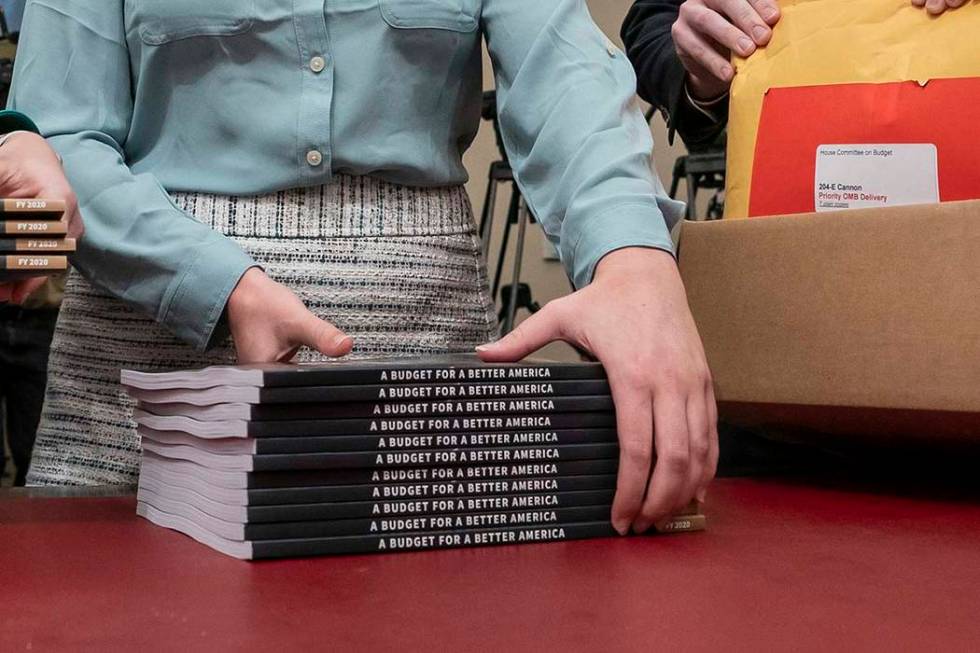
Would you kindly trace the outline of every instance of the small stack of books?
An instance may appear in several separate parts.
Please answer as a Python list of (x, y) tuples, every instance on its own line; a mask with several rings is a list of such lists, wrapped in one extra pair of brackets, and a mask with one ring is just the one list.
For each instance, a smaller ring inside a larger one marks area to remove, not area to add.
[[(134, 413), (143, 444), (137, 512), (158, 525), (178, 530), (224, 553), (246, 559), (326, 554), (381, 552), (574, 539), (615, 535), (609, 521), (618, 465), (618, 448), (613, 405), (603, 368), (599, 364), (538, 362), (486, 365), (473, 356), (338, 362), (298, 365), (232, 366), (162, 373), (122, 372), (122, 383), (138, 403)], [(702, 530), (705, 517), (695, 507), (661, 527), (661, 531)]]
[(66, 271), (69, 265), (69, 254), (76, 250), (75, 240), (66, 236), (68, 229), (64, 202), (59, 200), (31, 199), (0, 199), (0, 282), (21, 280), (26, 278), (51, 275)]

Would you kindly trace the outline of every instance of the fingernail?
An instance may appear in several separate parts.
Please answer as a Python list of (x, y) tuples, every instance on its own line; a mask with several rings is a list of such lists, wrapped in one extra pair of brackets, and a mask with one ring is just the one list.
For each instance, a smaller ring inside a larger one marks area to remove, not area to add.
[(696, 498), (699, 503), (705, 503), (707, 489), (703, 488), (698, 490), (696, 494)]
[(770, 32), (769, 32), (768, 28), (758, 25), (753, 28), (753, 34), (755, 38), (756, 42), (760, 44), (768, 38)]
[(485, 345), (480, 345), (474, 348), (478, 352), (484, 352), (489, 350), (491, 345), (487, 344), (483, 344)]
[(633, 524), (633, 529), (634, 533), (638, 534), (642, 534), (649, 530), (651, 523), (644, 521), (638, 521)]
[(746, 56), (750, 54), (754, 51), (755, 46), (751, 39), (743, 36), (738, 39), (737, 44), (741, 54)]
[(775, 18), (779, 15), (779, 11), (776, 7), (770, 6), (764, 12), (764, 16), (767, 20), (771, 20)]
[(614, 528), (620, 536), (624, 536), (628, 534), (629, 530), (629, 522), (622, 520), (613, 520), (613, 526)]
[(721, 75), (721, 79), (726, 80), (730, 79), (734, 75), (734, 71), (732, 67), (728, 64), (724, 64), (720, 70)]

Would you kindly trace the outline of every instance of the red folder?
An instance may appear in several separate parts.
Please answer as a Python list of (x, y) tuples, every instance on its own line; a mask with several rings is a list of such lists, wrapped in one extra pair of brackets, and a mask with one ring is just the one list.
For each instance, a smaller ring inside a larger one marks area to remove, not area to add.
[(938, 151), (938, 176), (941, 201), (980, 199), (980, 78), (935, 79), (923, 84), (914, 81), (876, 84), (850, 84), (771, 89), (764, 99), (755, 152), (749, 206), (749, 216), (760, 216), (814, 212), (816, 149), (821, 144), (873, 144), (934, 143)]

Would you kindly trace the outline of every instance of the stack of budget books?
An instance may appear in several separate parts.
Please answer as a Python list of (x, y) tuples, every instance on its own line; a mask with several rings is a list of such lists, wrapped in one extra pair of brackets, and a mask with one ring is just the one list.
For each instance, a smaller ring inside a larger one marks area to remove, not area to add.
[[(137, 512), (156, 524), (180, 531), (221, 552), (244, 559), (331, 554), (381, 552), (576, 539), (615, 535), (609, 521), (619, 459), (614, 408), (603, 367), (592, 363), (525, 362), (513, 364), (484, 364), (472, 355), (338, 362), (295, 365), (229, 366), (161, 373), (122, 372), (122, 383), (137, 401), (134, 413), (143, 447)], [(661, 531), (701, 530), (705, 518), (694, 508), (660, 526)]]
[(68, 224), (64, 214), (66, 209), (64, 202), (59, 200), (31, 199), (0, 199), (0, 282), (21, 280), (26, 278), (51, 275), (68, 270), (69, 256), (76, 248), (75, 240), (66, 237)]

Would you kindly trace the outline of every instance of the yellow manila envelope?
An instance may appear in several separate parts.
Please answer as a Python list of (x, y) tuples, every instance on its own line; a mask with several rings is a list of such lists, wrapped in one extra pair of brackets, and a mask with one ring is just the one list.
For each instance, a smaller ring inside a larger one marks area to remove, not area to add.
[(965, 199), (980, 197), (980, 26), (980, 0), (934, 18), (905, 0), (782, 0), (782, 15), (769, 45), (746, 59), (735, 58), (736, 75), (731, 91), (728, 142), (726, 218), (730, 218)]

